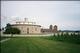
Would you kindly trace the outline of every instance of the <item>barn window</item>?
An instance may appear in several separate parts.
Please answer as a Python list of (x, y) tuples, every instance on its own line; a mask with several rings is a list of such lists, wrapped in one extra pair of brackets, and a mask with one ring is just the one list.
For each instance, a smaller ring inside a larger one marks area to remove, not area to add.
[(37, 31), (37, 28), (35, 28), (35, 31)]
[(22, 29), (24, 28), (22, 27), (21, 27)]

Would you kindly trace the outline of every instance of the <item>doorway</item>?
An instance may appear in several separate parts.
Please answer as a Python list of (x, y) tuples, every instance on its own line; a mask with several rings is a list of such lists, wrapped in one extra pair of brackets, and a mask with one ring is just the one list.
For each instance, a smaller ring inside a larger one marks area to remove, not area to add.
[(27, 34), (29, 34), (29, 28), (27, 28)]

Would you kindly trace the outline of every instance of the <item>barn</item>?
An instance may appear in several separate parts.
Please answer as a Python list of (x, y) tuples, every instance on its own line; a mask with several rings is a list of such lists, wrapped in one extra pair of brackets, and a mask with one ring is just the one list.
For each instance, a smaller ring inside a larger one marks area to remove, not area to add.
[(40, 25), (36, 25), (35, 22), (29, 22), (25, 17), (24, 21), (18, 21), (14, 24), (11, 25), (12, 27), (17, 28), (21, 31), (21, 34), (40, 34), (41, 32), (41, 26)]

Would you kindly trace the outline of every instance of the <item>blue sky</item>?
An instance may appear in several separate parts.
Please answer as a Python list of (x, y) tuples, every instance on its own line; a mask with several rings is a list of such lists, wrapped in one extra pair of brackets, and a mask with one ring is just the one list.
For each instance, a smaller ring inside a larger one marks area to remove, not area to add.
[(3, 28), (6, 24), (7, 23), (13, 23), (18, 20), (22, 20), (26, 17), (27, 18), (31, 21), (34, 21), (38, 24), (45, 28), (46, 28), (50, 27), (48, 26), (52, 24), (53, 25), (57, 25), (60, 31), (61, 30), (80, 30), (80, 1), (2, 1), (1, 4), (1, 25)]

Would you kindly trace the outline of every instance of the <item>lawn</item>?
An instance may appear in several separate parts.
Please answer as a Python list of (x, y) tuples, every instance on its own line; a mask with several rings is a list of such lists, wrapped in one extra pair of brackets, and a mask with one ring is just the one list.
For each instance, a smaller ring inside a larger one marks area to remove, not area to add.
[(0, 37), (0, 41), (6, 39), (11, 37)]
[(1, 43), (1, 53), (80, 53), (80, 45), (78, 44), (69, 43), (65, 42), (56, 41), (43, 38), (35, 37), (27, 37), (23, 38), (12, 38), (9, 40), (5, 42)]

